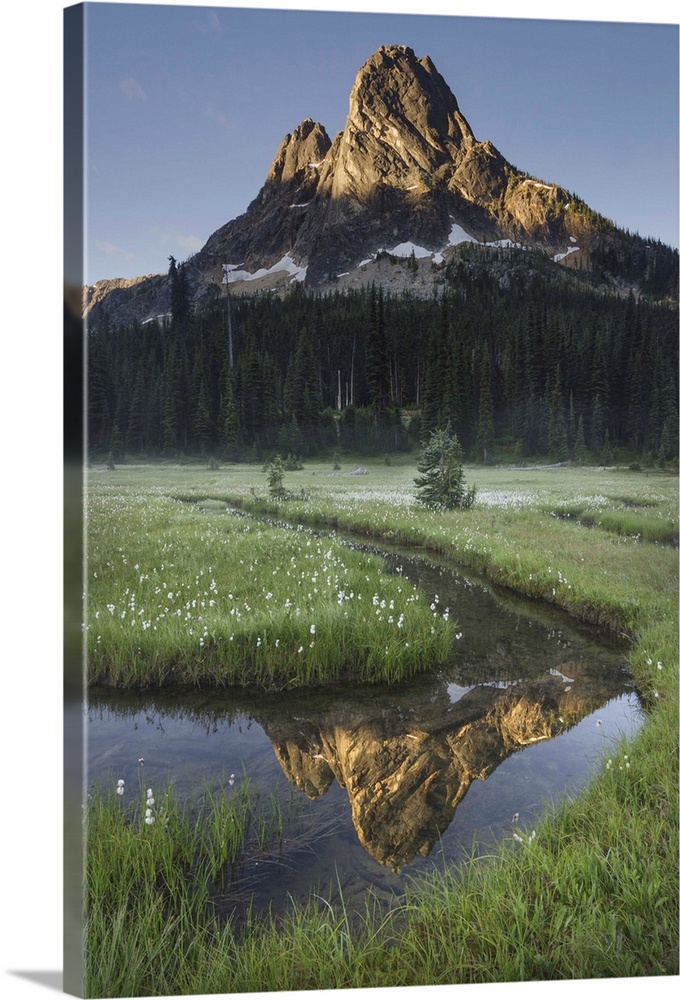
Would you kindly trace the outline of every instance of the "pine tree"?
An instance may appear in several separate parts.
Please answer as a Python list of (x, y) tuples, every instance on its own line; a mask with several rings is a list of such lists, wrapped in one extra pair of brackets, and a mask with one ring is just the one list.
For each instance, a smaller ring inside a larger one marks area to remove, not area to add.
[(284, 499), (286, 495), (286, 491), (283, 485), (284, 471), (283, 462), (281, 456), (277, 454), (269, 469), (268, 476), (268, 485), (270, 496), (275, 499), (279, 500)]
[(487, 345), (485, 342), (482, 354), (480, 377), (480, 390), (478, 414), (477, 446), (481, 462), (487, 462), (489, 454), (494, 438), (494, 431), (493, 408), (491, 388), (491, 364)]
[(572, 457), (574, 457), (574, 449), (576, 437), (576, 419), (575, 415), (573, 391), (570, 393), (568, 422), (567, 427), (567, 438), (568, 454)]
[(466, 490), (462, 462), (462, 450), (457, 437), (452, 434), (449, 426), (446, 430), (437, 430), (432, 433), (429, 441), (422, 450), (417, 468), (420, 475), (415, 477), (414, 481), (418, 494), (417, 499), (428, 508), (440, 509), (468, 508), (473, 505), (477, 488)]
[(289, 364), (284, 389), (284, 400), (287, 425), (294, 420), (303, 435), (305, 454), (313, 454), (318, 443), (320, 415), (322, 410), (322, 399), (320, 388), (319, 368), (314, 349), (306, 327), (302, 327), (295, 352)]
[(584, 464), (587, 456), (586, 451), (583, 416), (580, 413), (578, 420), (576, 435), (574, 445), (574, 459), (576, 463), (580, 465)]
[(180, 448), (181, 392), (177, 368), (177, 356), (176, 345), (173, 338), (166, 353), (162, 379), (161, 394), (161, 403), (162, 447), (164, 451), (175, 452)]
[(111, 383), (111, 368), (110, 363), (104, 352), (109, 334), (107, 330), (97, 338), (90, 338), (87, 380), (88, 408), (88, 429), (89, 447), (94, 450), (108, 447), (112, 429), (112, 421), (111, 417), (113, 390)]
[(212, 437), (212, 420), (208, 409), (207, 394), (205, 386), (205, 381), (202, 377), (200, 383), (196, 401), (193, 425), (193, 433), (194, 443), (202, 456), (210, 450), (213, 442)]
[(309, 441), (305, 439), (294, 412), (290, 418), (279, 430), (277, 437), (277, 445), (284, 453), (297, 455), (304, 454), (309, 454)]
[(560, 381), (559, 370), (556, 370), (552, 383), (545, 394), (549, 396), (548, 437), (548, 452), (551, 459), (558, 462), (566, 460), (568, 456), (568, 450), (567, 433), (564, 414), (564, 409)]
[(671, 457), (671, 447), (668, 421), (665, 421), (661, 433), (659, 446), (657, 454), (657, 458), (660, 465), (664, 465)]
[(133, 454), (138, 454), (144, 450), (146, 435), (146, 405), (147, 395), (143, 370), (140, 366), (138, 370), (130, 405), (126, 433), (126, 441), (127, 449)]
[(225, 371), (224, 382), (224, 389), (221, 400), (220, 419), (220, 443), (226, 458), (234, 458), (238, 451), (239, 440), (238, 431), (238, 417), (234, 389), (234, 381), (232, 372), (230, 368)]
[(118, 424), (114, 422), (111, 434), (110, 449), (111, 456), (114, 461), (121, 461), (124, 457), (124, 446), (123, 439), (118, 427)]
[(455, 379), (450, 332), (448, 299), (444, 297), (441, 302), (438, 321), (431, 336), (424, 377), (422, 411), (421, 415), (423, 440), (427, 440), (429, 434), (438, 428), (444, 427), (449, 423), (456, 428), (455, 393)]
[(604, 415), (601, 400), (599, 394), (596, 394), (593, 402), (591, 424), (590, 443), (590, 447), (594, 454), (599, 456), (604, 442), (604, 434), (605, 428)]
[(263, 425), (263, 394), (261, 361), (252, 329), (248, 328), (246, 335), (246, 341), (237, 361), (237, 392), (236, 396), (239, 406), (239, 425), (242, 430), (244, 444), (250, 446), (259, 441)]
[(381, 423), (390, 406), (391, 400), (391, 370), (386, 329), (384, 297), (381, 287), (376, 298), (375, 286), (371, 292), (369, 330), (366, 348), (366, 379), (370, 404), (374, 412), (377, 422)]
[(170, 263), (168, 272), (171, 284), (171, 322), (181, 333), (185, 333), (190, 312), (190, 300), (188, 284), (184, 264), (177, 264), (175, 257), (169, 256)]

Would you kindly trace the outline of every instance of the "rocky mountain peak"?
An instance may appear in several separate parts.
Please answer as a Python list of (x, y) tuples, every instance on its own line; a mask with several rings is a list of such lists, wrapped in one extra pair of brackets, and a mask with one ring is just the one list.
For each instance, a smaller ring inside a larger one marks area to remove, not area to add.
[(323, 160), (331, 146), (330, 140), (323, 126), (307, 117), (291, 134), (287, 134), (281, 142), (266, 179), (266, 184), (292, 182), (310, 169), (316, 169)]
[(423, 190), (436, 172), (459, 163), (475, 140), (472, 131), (459, 110), (458, 102), (428, 56), (418, 59), (412, 49), (403, 45), (392, 45), (379, 48), (359, 70), (350, 95), (348, 116), (338, 152), (331, 193), (334, 198), (348, 196), (365, 200), (380, 184), (407, 191)]
[[(466, 191), (485, 186), (476, 176), (481, 168), (497, 180), (506, 162), (492, 149), (477, 142), (453, 94), (429, 57), (418, 58), (409, 46), (386, 44), (373, 53), (359, 70), (349, 97), (349, 108), (344, 130), (331, 142), (323, 126), (308, 118), (282, 140), (261, 190), (244, 215), (216, 231), (203, 249), (212, 266), (238, 267), (238, 275), (277, 268), (276, 283), (286, 280), (279, 265), (284, 261), (296, 279), (318, 284), (389, 245), (411, 240), (434, 250), (446, 244), (455, 203), (468, 200), (466, 194), (460, 199), (456, 176), (459, 172)], [(472, 235), (476, 239), (497, 229), (478, 225)], [(493, 197), (500, 196), (497, 183)]]
[[(593, 252), (614, 261), (619, 273), (630, 252), (628, 237), (560, 186), (543, 182), (511, 166), (489, 140), (477, 141), (455, 97), (429, 56), (418, 58), (410, 46), (383, 45), (360, 67), (351, 90), (345, 127), (331, 142), (323, 125), (308, 118), (283, 137), (261, 189), (244, 214), (217, 229), (189, 263), (187, 272), (196, 298), (227, 284), (237, 293), (287, 287), (291, 281), (304, 281), (309, 285), (342, 288), (373, 281), (385, 282), (383, 259), (414, 255), (422, 261), (419, 280), (428, 288), (463, 242), (503, 250), (531, 250), (566, 268), (589, 267)], [(162, 312), (155, 287), (148, 296), (126, 297), (143, 319)], [(100, 292), (110, 305), (121, 289)], [(636, 253), (654, 255), (656, 251), (643, 245)], [(91, 295), (86, 312), (97, 304)], [(672, 260), (660, 265), (673, 271)]]

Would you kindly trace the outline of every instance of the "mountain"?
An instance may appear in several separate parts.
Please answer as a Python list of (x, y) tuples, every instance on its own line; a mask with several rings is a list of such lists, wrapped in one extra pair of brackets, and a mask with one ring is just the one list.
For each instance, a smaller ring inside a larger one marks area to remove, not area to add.
[[(677, 298), (677, 251), (622, 231), (562, 187), (538, 180), (512, 166), (489, 141), (478, 142), (447, 84), (427, 55), (420, 59), (404, 44), (380, 47), (359, 70), (351, 92), (345, 128), (331, 141), (322, 125), (307, 118), (282, 140), (260, 192), (242, 215), (217, 229), (199, 252), (186, 262), (186, 277), (193, 297), (199, 300), (217, 288), (224, 294), (227, 282), (233, 292), (285, 288), (299, 281), (316, 288), (344, 288), (372, 282), (402, 288), (410, 283), (418, 294), (429, 294), (445, 266), (465, 251), (483, 255), (491, 247), (500, 259), (518, 250), (527, 254), (527, 267), (545, 261), (608, 289)], [(104, 308), (117, 317), (147, 319), (170, 310), (169, 283), (137, 278), (127, 289), (101, 282), (85, 291), (84, 310), (94, 322)], [(385, 257), (404, 260), (398, 270), (380, 268)]]
[(477, 142), (452, 93), (428, 56), (419, 60), (407, 46), (383, 46), (361, 67), (351, 92), (346, 127), (331, 143), (322, 125), (307, 119), (282, 141), (262, 190), (243, 216), (218, 229), (208, 240), (200, 256), (233, 268), (235, 281), (245, 272), (282, 267), (281, 260), (303, 270), (307, 281), (318, 285), (382, 250), (414, 246), (435, 253), (467, 238), (480, 244), (501, 241), (544, 248), (553, 256), (570, 251), (592, 236), (593, 225), (579, 203), (561, 188), (537, 181), (513, 168), (490, 142)]

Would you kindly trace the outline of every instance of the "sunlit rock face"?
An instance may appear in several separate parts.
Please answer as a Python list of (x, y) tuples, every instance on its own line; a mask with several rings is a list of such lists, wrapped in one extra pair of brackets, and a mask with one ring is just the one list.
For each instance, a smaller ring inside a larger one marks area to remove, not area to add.
[(459, 110), (455, 97), (428, 57), (418, 60), (412, 50), (404, 46), (383, 46), (360, 69), (350, 95), (348, 116), (341, 140), (337, 145), (334, 162), (327, 166), (320, 189), (334, 198), (367, 202), (382, 184), (406, 192), (417, 192), (421, 195), (432, 187), (432, 178), (447, 179), (476, 142), (471, 129)]
[[(549, 259), (564, 279), (567, 271), (589, 266), (592, 251), (599, 248), (623, 261), (631, 256), (631, 238), (558, 185), (538, 180), (512, 166), (489, 140), (478, 141), (447, 84), (427, 55), (419, 59), (408, 45), (381, 46), (359, 70), (351, 91), (345, 128), (331, 141), (323, 125), (308, 117), (282, 139), (260, 191), (242, 215), (217, 228), (200, 251), (185, 262), (185, 274), (195, 300), (232, 288), (233, 293), (284, 291), (297, 281), (321, 288), (355, 287), (372, 283), (391, 288), (395, 273), (380, 268), (385, 253), (393, 262), (417, 247), (417, 257), (428, 264), (420, 269), (417, 294), (430, 294), (441, 275), (436, 269), (454, 258), (458, 245), (490, 244), (498, 250), (532, 250)], [(123, 290), (102, 284), (85, 295), (84, 311), (95, 326), (105, 307), (112, 322), (143, 321), (168, 311), (170, 296), (168, 276), (155, 276), (155, 284)], [(657, 256), (671, 254), (670, 248), (635, 247), (651, 268)], [(415, 280), (408, 268), (400, 280), (410, 288)]]
[(387, 691), (380, 708), (367, 702), (365, 712), (341, 703), (330, 713), (286, 721), (262, 722), (286, 777), (312, 798), (324, 794), (335, 779), (347, 792), (358, 839), (376, 860), (398, 872), (418, 855), (427, 856), (453, 819), (456, 809), (474, 780), (485, 780), (507, 756), (537, 742), (554, 738), (608, 701), (616, 693), (614, 680), (593, 679), (572, 661), (544, 679), (502, 687), (482, 685), (472, 688), (452, 705), (445, 685), (435, 685), (427, 698), (411, 704), (401, 703), (398, 691)]
[(310, 195), (316, 186), (315, 181), (318, 175), (318, 170), (330, 147), (331, 143), (323, 126), (307, 118), (291, 134), (286, 135), (279, 148), (269, 171), (265, 186), (304, 181), (306, 177), (311, 178)]
[(322, 125), (307, 119), (282, 141), (261, 191), (244, 215), (213, 233), (202, 252), (204, 258), (238, 265), (250, 272), (271, 267), (286, 254), (304, 268), (306, 280), (316, 284), (380, 251), (409, 240), (436, 252), (446, 247), (453, 222), (460, 224), (471, 238), (480, 242), (507, 239), (520, 242), (529, 240), (559, 249), (573, 230), (565, 231), (564, 211), (570, 197), (559, 187), (534, 181), (514, 169), (489, 141), (477, 141), (451, 90), (428, 56), (419, 59), (407, 45), (382, 46), (361, 66), (351, 91), (346, 125), (331, 144)]

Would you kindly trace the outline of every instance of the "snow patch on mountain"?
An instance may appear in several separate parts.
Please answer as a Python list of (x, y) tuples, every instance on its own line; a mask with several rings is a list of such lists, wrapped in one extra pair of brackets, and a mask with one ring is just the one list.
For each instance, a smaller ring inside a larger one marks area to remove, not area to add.
[(454, 223), (449, 234), (448, 246), (454, 246), (466, 242), (476, 243), (479, 242), (471, 236), (458, 224)]
[(289, 254), (285, 254), (280, 260), (269, 268), (261, 268), (253, 273), (239, 269), (240, 265), (227, 264), (223, 266), (223, 284), (236, 281), (251, 281), (282, 271), (290, 274), (292, 280), (304, 282), (307, 271), (307, 266), (300, 266), (295, 263)]
[(467, 242), (480, 246), (495, 248), (531, 250), (531, 248), (507, 239), (501, 239), (493, 242), (481, 243), (467, 232), (457, 223), (453, 223), (451, 227), (446, 245), (440, 250), (432, 250), (410, 241), (404, 241), (391, 248), (381, 248), (369, 257), (359, 262), (356, 267), (361, 268), (375, 261), (379, 254), (387, 254), (393, 257), (403, 258), (430, 259), (432, 263), (438, 265), (444, 262), (444, 250)]
[(417, 245), (409, 241), (398, 244), (390, 250), (382, 250), (378, 252), (385, 252), (392, 256), (401, 257), (410, 257), (413, 255), (417, 258), (424, 258), (432, 256), (433, 251)]
[(553, 256), (552, 260), (556, 263), (562, 260), (572, 253), (579, 251), (580, 248), (577, 246), (572, 246), (567, 249), (566, 252), (558, 254)]

